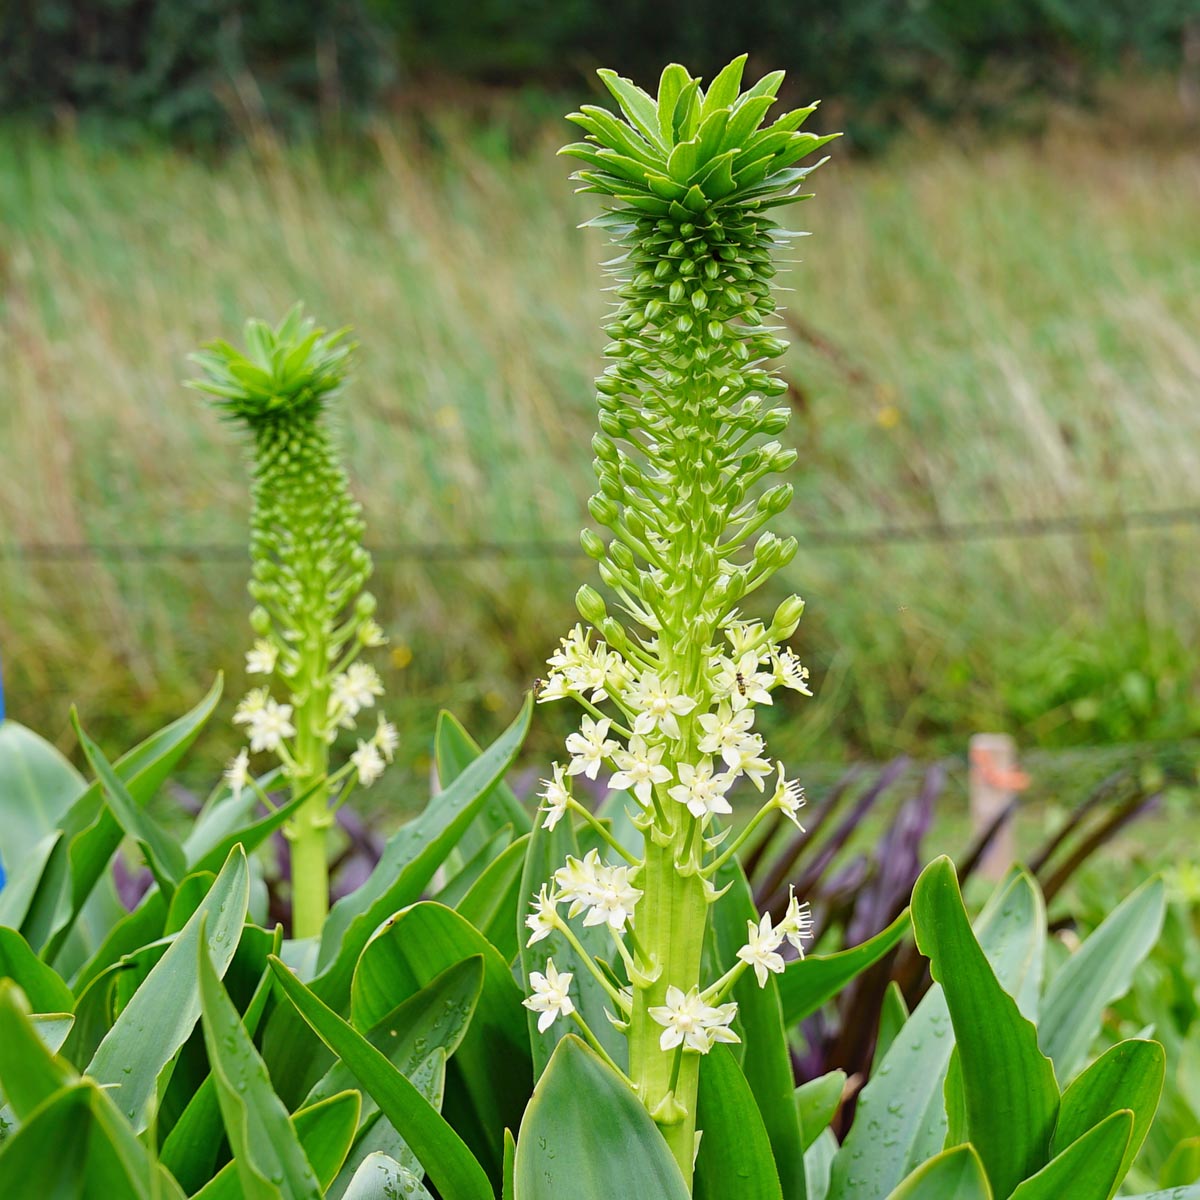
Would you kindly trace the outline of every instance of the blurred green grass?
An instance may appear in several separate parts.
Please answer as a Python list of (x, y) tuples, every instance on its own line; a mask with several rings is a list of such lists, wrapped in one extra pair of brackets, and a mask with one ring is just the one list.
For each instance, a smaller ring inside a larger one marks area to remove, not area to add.
[[(424, 139), (400, 127), (378, 127), (369, 147), (281, 146), (263, 132), (218, 161), (158, 147), (114, 148), (6, 129), (0, 138), (0, 536), (0, 636), (11, 714), (68, 746), (67, 705), (76, 700), (92, 731), (120, 746), (184, 709), (220, 668), (230, 676), (225, 715), (239, 693), (248, 626), (241, 561), (41, 561), (12, 555), (17, 544), (242, 544), (248, 515), (244, 457), (234, 434), (181, 387), (188, 351), (207, 338), (235, 333), (245, 315), (277, 316), (298, 298), (326, 325), (352, 324), (363, 348), (340, 418), (346, 456), (376, 544), (574, 543), (591, 489), (592, 378), (601, 365), (605, 246), (577, 225), (591, 210), (571, 192), (555, 126), (514, 149), (502, 126), (479, 128), (449, 112), (427, 116)], [(789, 218), (815, 235), (799, 243), (805, 260), (780, 277), (796, 328), (787, 366), (796, 418), (786, 436), (801, 449), (788, 528), (871, 528), (1200, 505), (1200, 163), (1184, 139), (1140, 139), (1105, 122), (1059, 119), (1033, 139), (907, 137), (872, 162), (833, 159), (812, 180), (818, 197)], [(1189, 737), (1200, 723), (1197, 669), (1200, 524), (1115, 533), (868, 547), (805, 545), (781, 582), (810, 602), (795, 645), (813, 669), (817, 698), (774, 714), (773, 750), (803, 760), (961, 752), (972, 731), (1005, 728), (1040, 748)], [(394, 644), (386, 672), (390, 707), (406, 731), (403, 768), (388, 786), (401, 796), (424, 790), (435, 708), (452, 707), (484, 738), (498, 731), (573, 618), (572, 596), (590, 564), (572, 556), (417, 556), (380, 561), (374, 586)], [(530, 758), (549, 755), (562, 715), (542, 711)], [(226, 721), (210, 734), (206, 770), (235, 744)]]

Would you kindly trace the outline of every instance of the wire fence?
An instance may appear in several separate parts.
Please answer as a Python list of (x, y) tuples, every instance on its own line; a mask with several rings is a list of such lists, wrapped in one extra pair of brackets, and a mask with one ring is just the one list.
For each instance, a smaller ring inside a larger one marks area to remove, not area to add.
[[(1038, 518), (1012, 518), (958, 522), (933, 522), (911, 525), (882, 525), (858, 528), (801, 527), (790, 532), (802, 545), (835, 548), (864, 548), (935, 543), (958, 543), (1065, 536), (1075, 537), (1200, 525), (1200, 506), (1159, 509), (1128, 510), (1104, 514), (1067, 514)], [(0, 543), (0, 559), (34, 562), (72, 562), (101, 560), (151, 562), (243, 562), (249, 557), (245, 544), (223, 543), (96, 543)], [(509, 541), (434, 541), (383, 543), (369, 547), (378, 561), (427, 560), (445, 561), (573, 558), (584, 556), (577, 540), (517, 540)]]

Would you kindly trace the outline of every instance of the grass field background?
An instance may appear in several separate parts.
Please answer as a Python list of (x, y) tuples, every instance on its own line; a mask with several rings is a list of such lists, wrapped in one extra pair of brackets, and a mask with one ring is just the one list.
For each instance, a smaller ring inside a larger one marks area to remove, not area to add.
[[(109, 148), (7, 130), (0, 145), (0, 639), (10, 714), (69, 746), (68, 703), (116, 750), (189, 705), (219, 668), (229, 676), (226, 716), (244, 684), (247, 481), (239, 438), (182, 385), (188, 350), (256, 315), (277, 317), (299, 298), (326, 325), (352, 324), (361, 346), (358, 374), (341, 407), (342, 445), (376, 545), (435, 548), (380, 558), (375, 586), (393, 643), (384, 666), (391, 707), (405, 731), (405, 769), (394, 786), (423, 788), (435, 708), (451, 706), (484, 736), (499, 730), (573, 615), (572, 596), (591, 564), (557, 548), (574, 546), (591, 489), (592, 378), (601, 366), (605, 246), (575, 226), (590, 213), (554, 152), (566, 131), (551, 124), (518, 141), (501, 121), (483, 128), (447, 111), (417, 137), (400, 125), (379, 129), (368, 148), (282, 148), (260, 132), (217, 162), (158, 148)], [(1200, 507), (1200, 164), (1192, 136), (1059, 116), (1036, 136), (907, 137), (870, 162), (835, 154), (813, 179), (816, 198), (788, 215), (814, 236), (799, 243), (804, 260), (781, 276), (790, 315), (795, 499), (782, 530), (852, 530)], [(960, 752), (971, 731), (1004, 728), (1040, 748), (1188, 737), (1199, 728), (1200, 522), (1072, 536), (860, 545), (805, 544), (782, 581), (810, 603), (795, 644), (813, 670), (817, 698), (775, 714), (775, 751), (812, 760)], [(114, 559), (112, 545), (228, 547), (221, 557)], [(26, 544), (97, 548), (98, 558), (21, 556)], [(235, 742), (225, 722), (208, 735), (208, 772)], [(533, 757), (551, 753), (557, 717), (542, 715)], [(455, 546), (519, 544), (514, 554), (459, 556)]]

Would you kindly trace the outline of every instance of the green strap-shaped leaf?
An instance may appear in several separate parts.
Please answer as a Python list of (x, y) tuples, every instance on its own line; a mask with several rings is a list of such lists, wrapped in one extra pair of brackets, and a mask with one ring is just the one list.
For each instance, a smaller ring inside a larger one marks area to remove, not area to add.
[(634, 1195), (659, 1200), (689, 1200), (689, 1191), (661, 1133), (630, 1087), (577, 1038), (571, 1034), (560, 1041), (533, 1094), (520, 1126), (514, 1166), (516, 1200), (607, 1200)]
[(455, 909), (495, 947), (506, 961), (512, 963), (520, 950), (517, 935), (518, 918), (522, 915), (522, 878), (527, 846), (531, 835), (526, 834), (505, 848), (481, 874)]
[(770, 1141), (755, 1099), (732, 1051), (724, 1045), (716, 1045), (701, 1061), (697, 1118), (697, 1128), (701, 1135), (695, 1167), (694, 1196), (697, 1200), (721, 1200), (735, 1196), (740, 1200), (783, 1200), (783, 1194), (773, 1158)]
[[(505, 825), (493, 833), (462, 865), (432, 897), (449, 907), (456, 908), (487, 868), (513, 841), (512, 826)], [(462, 859), (462, 841), (448, 860), (447, 867), (456, 859)]]
[[(526, 1041), (526, 1022), (521, 993), (507, 963), (485, 938), (454, 911), (434, 902), (422, 902), (400, 912), (381, 929), (362, 954), (354, 978), (351, 1009), (354, 1025), (363, 1030), (371, 1027), (385, 1014), (377, 1000), (386, 995), (389, 1004), (418, 991), (443, 971), (466, 958), (481, 956), (484, 964), (482, 995), (473, 1019), (454, 1057), (454, 1074), (462, 1079), (462, 1089), (453, 1089), (446, 1099), (453, 1121), (480, 1160), (498, 1180), (502, 1158), (502, 1130), (518, 1123), (532, 1087), (532, 1068)], [(463, 1111), (450, 1107), (461, 1103)]]
[[(739, 979), (731, 998), (739, 1004), (737, 1018), (742, 1037), (741, 1068), (756, 1101), (769, 1137), (780, 1184), (787, 1200), (807, 1200), (803, 1134), (794, 1097), (795, 1082), (776, 976), (771, 974), (762, 988), (751, 972)], [(709, 951), (713, 978), (719, 974), (719, 965), (736, 961), (737, 952), (745, 942), (747, 920), (757, 919), (757, 911), (748, 882), (737, 860), (726, 865), (714, 881), (717, 887), (730, 889), (712, 908)]]
[(108, 1093), (139, 1133), (148, 1127), (151, 1107), (162, 1072), (190, 1036), (200, 1016), (199, 982), (195, 966), (201, 941), (205, 939), (216, 973), (222, 978), (236, 950), (249, 900), (249, 873), (245, 856), (240, 847), (234, 849), (202, 904), (152, 970), (100, 1044), (85, 1073), (108, 1088)]
[[(480, 954), (457, 962), (439, 974), (426, 986), (405, 998), (384, 1016), (370, 1025), (367, 1040), (378, 1049), (409, 1079), (433, 1049), (441, 1048), (449, 1058), (457, 1050), (469, 1026), (482, 993), (485, 962)], [(346, 1065), (338, 1060), (311, 1089), (304, 1103), (312, 1104), (351, 1085), (355, 1076)], [(381, 972), (370, 986), (379, 990), (372, 999), (381, 1008), (407, 988), (408, 980), (395, 991), (388, 990), (389, 974)], [(369, 1096), (363, 1105), (362, 1120), (366, 1119), (377, 1108)]]
[(101, 750), (83, 730), (76, 711), (72, 709), (71, 716), (72, 724), (88, 762), (103, 787), (109, 807), (126, 834), (137, 842), (161, 891), (170, 894), (186, 874), (187, 864), (182, 845), (138, 806)]
[(348, 1023), (341, 1019), (304, 986), (280, 960), (274, 957), (270, 962), (280, 988), (322, 1040), (353, 1071), (363, 1089), (371, 1095), (387, 1119), (410, 1147), (445, 1200), (495, 1200), (487, 1175), (452, 1128), (395, 1067)]
[(222, 1115), (245, 1200), (322, 1200), (322, 1189), (298, 1139), (287, 1110), (274, 1091), (265, 1066), (243, 1026), (240, 1015), (222, 987), (201, 936), (197, 948), (204, 1041)]
[(1062, 1095), (1059, 1117), (1051, 1145), (1051, 1154), (1058, 1155), (1113, 1113), (1126, 1109), (1133, 1112), (1132, 1132), (1110, 1196), (1127, 1173), (1153, 1122), (1165, 1078), (1166, 1054), (1160, 1043), (1146, 1040), (1126, 1040), (1112, 1047), (1074, 1080)]
[(946, 1150), (926, 1162), (905, 1179), (890, 1195), (888, 1200), (992, 1200), (993, 1194), (981, 1162), (973, 1147), (967, 1144)]
[[(464, 833), (460, 846), (463, 857), (469, 857), (497, 831), (507, 825), (519, 836), (532, 830), (531, 814), (501, 777), (490, 789), (477, 815)], [(466, 770), (484, 751), (456, 717), (443, 710), (438, 716), (435, 732), (435, 760), (440, 788), (446, 788)]]
[[(883, 1200), (909, 1173), (942, 1150), (948, 1132), (943, 1087), (955, 1039), (942, 989), (935, 985), (905, 1022), (858, 1099), (856, 1119), (837, 1154), (831, 1176), (829, 1200)], [(1026, 872), (1016, 872), (1001, 883), (975, 923), (980, 943), (1000, 982), (1013, 996), (1025, 996), (1027, 1006), (1035, 1001), (1045, 936), (1045, 911), (1037, 885)]]
[(865, 942), (846, 950), (827, 955), (809, 955), (788, 965), (778, 982), (785, 1023), (790, 1026), (810, 1015), (851, 981), (886, 955), (910, 932), (911, 925), (907, 910), (885, 929)]
[[(61, 817), (86, 787), (84, 779), (70, 762), (49, 742), (15, 721), (3, 719), (0, 723), (0, 864), (8, 878), (6, 888), (0, 894), (0, 924), (17, 926), (25, 915), (14, 903), (17, 887), (31, 866), (36, 850), (57, 829)], [(30, 886), (26, 891), (26, 899), (33, 893)]]
[[(21, 925), (22, 933), (45, 961), (54, 963), (86, 902), (95, 890), (123, 837), (122, 827), (104, 802), (102, 785), (98, 780), (73, 802), (59, 823), (63, 833), (44, 865)], [(115, 772), (136, 804), (141, 808), (154, 795), (203, 728), (219, 700), (223, 683), (219, 675), (209, 691), (196, 707), (116, 761)], [(69, 969), (58, 963), (62, 974), (70, 974), (80, 963)]]
[(515, 1200), (515, 1167), (516, 1143), (511, 1131), (506, 1128), (504, 1132), (504, 1145), (503, 1174), (501, 1200)]
[(914, 889), (911, 913), (918, 947), (930, 960), (931, 974), (942, 986), (953, 1026), (962, 1073), (962, 1091), (968, 1138), (979, 1155), (995, 1194), (1006, 1198), (1017, 1184), (1046, 1164), (1060, 1099), (1051, 1063), (1038, 1049), (1036, 1028), (1021, 1015), (1013, 998), (1001, 987), (970, 926), (951, 861), (942, 856), (924, 870)]
[(1067, 961), (1048, 986), (1039, 1023), (1039, 1039), (1043, 1052), (1053, 1060), (1059, 1080), (1067, 1081), (1073, 1076), (1096, 1036), (1104, 1009), (1129, 991), (1134, 972), (1152, 948), (1161, 931), (1165, 910), (1164, 882), (1156, 877), (1146, 882), (1122, 902)]
[(39, 959), (22, 936), (14, 929), (0, 927), (0, 979), (9, 978), (18, 983), (34, 1012), (71, 1012), (74, 1007), (74, 997), (70, 989), (53, 970)]
[(1119, 1182), (1118, 1175), (1133, 1128), (1133, 1113), (1126, 1109), (1112, 1114), (1081, 1137), (1034, 1175), (1022, 1182), (1011, 1194), (1011, 1200), (1062, 1200), (1063, 1196), (1075, 1200), (1108, 1200)]
[[(326, 1189), (336, 1176), (353, 1142), (358, 1123), (360, 1095), (357, 1091), (347, 1091), (295, 1112), (290, 1121), (294, 1134), (322, 1189)], [(193, 1196), (193, 1200), (244, 1200), (238, 1162), (232, 1159)]]
[(804, 1148), (806, 1152), (832, 1121), (841, 1103), (847, 1077), (844, 1071), (835, 1070), (797, 1087), (794, 1094), (803, 1137)]
[(1190, 1186), (1174, 1187), (1152, 1193), (1125, 1198), (1125, 1200), (1200, 1200), (1200, 1183)]
[(79, 1077), (69, 1063), (53, 1054), (44, 1044), (30, 1018), (27, 1001), (18, 986), (10, 980), (0, 978), (0, 1087), (11, 1111), (19, 1120), (23, 1120), (62, 1088), (75, 1082)]
[(910, 1014), (903, 993), (895, 980), (890, 980), (885, 991), (871, 1064), (870, 1077), (873, 1077)]
[[(212, 1175), (220, 1145), (223, 1129), (215, 1079), (210, 1071), (196, 1090), (163, 1143), (160, 1158), (190, 1194)], [(264, 1011), (273, 991), (273, 975), (265, 966), (260, 980), (242, 1016), (242, 1024), (249, 1037), (255, 1037)], [(282, 931), (278, 930), (276, 949), (282, 940)]]
[(343, 1200), (431, 1200), (431, 1195), (420, 1180), (402, 1165), (382, 1152), (374, 1152), (363, 1161), (343, 1195)]
[(0, 1148), (0, 1194), (6, 1197), (119, 1197), (123, 1200), (184, 1200), (184, 1194), (164, 1169), (150, 1160), (147, 1151), (101, 1090), (91, 1081), (86, 1079), (55, 1092)]

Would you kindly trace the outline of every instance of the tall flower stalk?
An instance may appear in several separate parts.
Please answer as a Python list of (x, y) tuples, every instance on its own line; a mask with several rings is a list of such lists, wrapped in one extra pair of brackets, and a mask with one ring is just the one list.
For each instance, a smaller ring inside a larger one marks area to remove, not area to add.
[(262, 752), (276, 756), (295, 796), (307, 796), (285, 828), (291, 849), (294, 937), (318, 935), (328, 912), (327, 838), (337, 808), (357, 782), (370, 787), (391, 759), (398, 739), (394, 727), (380, 716), (369, 739), (360, 738), (348, 761), (331, 774), (329, 752), (341, 729), (351, 729), (384, 692), (376, 668), (358, 659), (361, 652), (386, 641), (374, 618), (375, 600), (364, 588), (373, 564), (362, 543), (364, 524), (333, 445), (327, 423), (328, 408), (345, 381), (353, 349), (342, 331), (329, 334), (304, 317), (298, 305), (276, 328), (254, 319), (245, 325), (245, 351), (219, 340), (192, 357), (203, 375), (189, 385), (213, 397), (215, 406), (230, 419), (246, 426), (253, 438), (252, 577), (248, 588), (256, 604), (249, 619), (256, 639), (246, 658), (247, 673), (265, 677), (240, 703), (233, 721), (246, 728), (249, 744), (230, 765), (226, 778), (236, 791), (253, 785), (249, 756)]
[[(656, 99), (609, 71), (600, 72), (624, 118), (590, 105), (570, 117), (587, 135), (563, 152), (584, 161), (579, 190), (605, 196), (608, 211), (594, 220), (621, 249), (611, 265), (618, 304), (607, 325), (609, 364), (597, 382), (600, 430), (593, 439), (599, 488), (588, 508), (610, 539), (585, 531), (582, 542), (617, 601), (617, 617), (594, 588), (582, 587), (576, 605), (591, 629), (577, 625), (553, 657), (539, 700), (573, 699), (585, 712), (543, 794), (543, 821), (550, 828), (567, 813), (591, 823), (610, 851), (567, 862), (537, 898), (528, 921), (531, 942), (560, 930), (606, 990), (628, 1041), (628, 1080), (662, 1130), (686, 1180), (693, 1175), (699, 1061), (719, 1041), (738, 1041), (730, 992), (744, 971), (753, 969), (760, 985), (785, 966), (779, 951), (786, 939), (802, 953), (809, 911), (793, 897), (784, 920), (750, 922), (745, 945), (719, 978), (703, 978), (702, 957), (711, 907), (721, 895), (714, 879), (769, 813), (780, 810), (798, 824), (803, 790), (770, 758), (754, 718), (780, 686), (808, 696), (808, 673), (787, 645), (804, 609), (797, 596), (783, 601), (768, 624), (741, 615), (740, 606), (795, 554), (797, 543), (766, 528), (791, 500), (790, 484), (763, 485), (798, 457), (773, 439), (787, 426), (789, 410), (768, 404), (786, 388), (770, 365), (786, 348), (771, 325), (773, 252), (791, 236), (768, 216), (772, 208), (794, 201), (809, 170), (793, 165), (829, 140), (798, 130), (813, 108), (794, 110), (763, 126), (784, 75), (775, 73), (740, 92), (743, 57), (722, 70), (706, 91), (678, 64), (664, 70)], [(573, 780), (605, 776), (610, 787), (628, 791), (633, 820), (644, 833), (644, 856), (634, 860), (573, 795)], [(546, 1026), (560, 1015), (583, 1023), (570, 998), (570, 978), (550, 964), (527, 1002)], [(583, 925), (606, 925), (629, 982), (621, 988), (584, 951), (569, 924), (583, 914)], [(766, 799), (737, 837), (720, 824), (735, 788), (747, 783)]]

